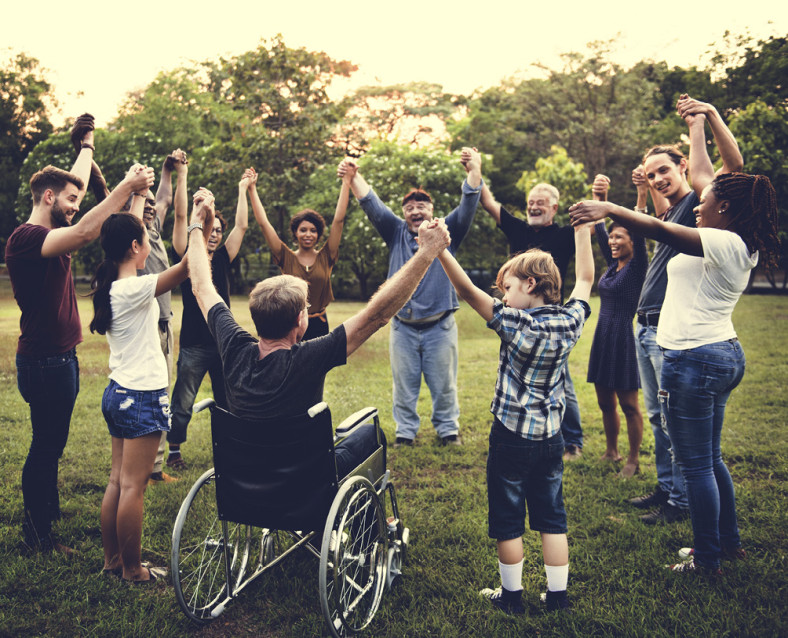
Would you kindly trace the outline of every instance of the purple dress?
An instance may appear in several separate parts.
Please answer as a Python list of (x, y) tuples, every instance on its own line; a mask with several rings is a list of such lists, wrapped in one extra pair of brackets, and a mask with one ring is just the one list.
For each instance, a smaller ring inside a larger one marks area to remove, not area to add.
[(648, 257), (644, 238), (631, 234), (633, 242), (633, 258), (618, 272), (618, 260), (613, 259), (608, 242), (608, 235), (604, 222), (595, 225), (597, 240), (609, 267), (599, 280), (598, 287), (600, 306), (598, 320), (590, 352), (587, 381), (612, 389), (623, 390), (637, 390), (640, 386), (633, 327), (633, 319), (637, 310), (638, 302), (648, 265)]

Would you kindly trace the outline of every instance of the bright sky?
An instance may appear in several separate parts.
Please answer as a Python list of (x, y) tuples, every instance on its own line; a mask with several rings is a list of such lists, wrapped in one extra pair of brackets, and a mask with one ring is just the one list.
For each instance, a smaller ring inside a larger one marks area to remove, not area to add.
[(718, 0), (714, 2), (634, 2), (630, 0), (547, 0), (538, 4), (522, 0), (471, 2), (467, 0), (368, 0), (361, 2), (329, 2), (325, 0), (268, 0), (238, 3), (135, 0), (123, 3), (93, 0), (71, 3), (42, 0), (34, 3), (12, 2), (3, 8), (0, 62), (21, 51), (40, 59), (63, 110), (57, 121), (89, 110), (101, 125), (112, 119), (127, 92), (147, 85), (160, 71), (197, 61), (238, 54), (256, 47), (261, 40), (282, 32), (286, 45), (324, 51), (336, 59), (348, 59), (360, 67), (352, 80), (335, 87), (339, 94), (365, 84), (389, 84), (421, 80), (442, 84), (447, 91), (466, 94), (498, 84), (505, 77), (525, 71), (536, 61), (557, 68), (561, 52), (583, 51), (587, 42), (620, 36), (611, 57), (625, 67), (645, 57), (683, 66), (705, 62), (705, 52), (728, 30), (760, 37), (788, 35), (788, 3), (759, 0)]

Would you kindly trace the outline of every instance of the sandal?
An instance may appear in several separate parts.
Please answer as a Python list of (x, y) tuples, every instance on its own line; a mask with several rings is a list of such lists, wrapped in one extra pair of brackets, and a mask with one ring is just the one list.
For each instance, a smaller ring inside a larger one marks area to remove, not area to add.
[(128, 580), (126, 581), (133, 585), (154, 585), (160, 579), (165, 579), (168, 574), (168, 569), (161, 567), (154, 567), (145, 567), (149, 574), (149, 579), (143, 580)]

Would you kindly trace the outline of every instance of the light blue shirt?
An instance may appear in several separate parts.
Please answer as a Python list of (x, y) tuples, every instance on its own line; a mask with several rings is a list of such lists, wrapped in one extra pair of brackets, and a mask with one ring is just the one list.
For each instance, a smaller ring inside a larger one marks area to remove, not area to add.
[[(408, 230), (406, 222), (383, 203), (371, 188), (369, 193), (359, 200), (361, 207), (390, 249), (388, 275), (389, 279), (414, 255), (418, 248), (415, 236)], [(434, 260), (416, 290), (397, 316), (405, 320), (419, 320), (437, 315), (449, 310), (456, 310), (459, 306), (455, 291), (438, 260)], [(469, 187), (466, 179), (462, 186), (462, 195), (460, 203), (445, 219), (451, 237), (450, 252), (454, 254), (470, 228), (478, 205), (483, 182), (476, 188)]]

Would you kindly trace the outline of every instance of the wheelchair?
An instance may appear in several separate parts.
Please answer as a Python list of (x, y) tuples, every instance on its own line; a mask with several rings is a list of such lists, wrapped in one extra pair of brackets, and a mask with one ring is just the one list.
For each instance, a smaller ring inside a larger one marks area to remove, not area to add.
[[(321, 609), (331, 634), (336, 637), (358, 634), (371, 623), (384, 593), (400, 576), (408, 545), (409, 532), (400, 519), (395, 489), (390, 477), (376, 408), (364, 408), (344, 420), (333, 434), (330, 410), (324, 401), (312, 407), (307, 414), (292, 418), (255, 421), (241, 420), (206, 399), (195, 406), (194, 412), (210, 407), (214, 467), (197, 479), (180, 507), (172, 533), (171, 574), (177, 600), (186, 617), (200, 625), (216, 619), (245, 588), (296, 550), (306, 550), (319, 559), (318, 575)], [(360, 425), (374, 423), (377, 449), (345, 477), (337, 476), (334, 445)], [(391, 509), (387, 517), (386, 501)]]

